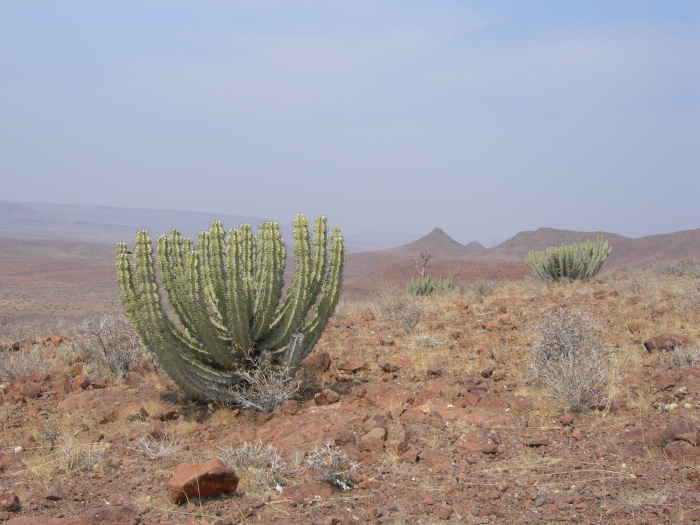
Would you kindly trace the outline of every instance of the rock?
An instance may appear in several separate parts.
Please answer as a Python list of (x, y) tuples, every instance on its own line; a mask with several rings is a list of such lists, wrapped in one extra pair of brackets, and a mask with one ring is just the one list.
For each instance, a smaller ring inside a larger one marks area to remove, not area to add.
[(239, 478), (235, 471), (226, 466), (220, 459), (216, 458), (200, 465), (182, 463), (177, 467), (175, 472), (168, 482), (169, 496), (170, 500), (177, 504), (184, 504), (191, 498), (215, 497), (225, 493), (235, 492), (238, 486)]
[(678, 417), (670, 422), (663, 431), (661, 436), (664, 444), (674, 441), (682, 440), (687, 442), (695, 448), (700, 442), (700, 432), (695, 423), (688, 419), (682, 417)]
[(349, 361), (345, 361), (337, 365), (336, 368), (341, 371), (352, 373), (358, 372), (367, 368), (367, 362), (362, 360), (353, 360)]
[(696, 450), (692, 445), (685, 441), (673, 441), (665, 446), (663, 450), (667, 458), (672, 461), (680, 461), (695, 460), (698, 454)]
[(134, 405), (128, 409), (126, 417), (127, 421), (140, 420), (144, 420), (148, 419), (149, 415), (146, 409), (141, 405)]
[(687, 339), (683, 337), (670, 334), (664, 334), (645, 340), (643, 343), (647, 351), (651, 353), (655, 350), (662, 351), (673, 351), (678, 346), (682, 346), (687, 344)]
[(438, 365), (430, 365), (427, 369), (427, 376), (430, 377), (440, 377), (444, 374), (444, 369)]
[(322, 374), (328, 371), (331, 365), (331, 355), (327, 352), (317, 352), (319, 353), (314, 353), (306, 357), (300, 364), (301, 367), (310, 372)]
[(18, 496), (13, 493), (9, 492), (0, 493), (0, 511), (8, 512), (12, 512), (16, 511), (20, 509), (20, 504)]
[(389, 408), (399, 405), (410, 403), (415, 399), (415, 395), (396, 381), (391, 381), (379, 384), (367, 390), (367, 392), (364, 397), (370, 403)]
[(398, 365), (388, 362), (381, 362), (379, 365), (383, 372), (388, 373), (393, 373), (397, 371), (398, 371), (399, 367)]
[(78, 374), (73, 380), (73, 384), (74, 388), (84, 390), (88, 388), (90, 384), (90, 380), (88, 376), (84, 374)]
[(40, 384), (32, 381), (29, 381), (21, 385), (19, 389), (20, 394), (26, 398), (32, 399), (37, 398), (42, 394), (43, 388)]
[(371, 439), (375, 439), (383, 441), (386, 437), (387, 432), (385, 428), (377, 426), (365, 434), (360, 440), (365, 441)]
[(456, 445), (460, 448), (468, 452), (480, 452), (484, 454), (496, 454), (498, 451), (498, 445), (500, 441), (500, 438), (496, 432), (490, 428), (479, 428), (465, 435), (456, 442)]
[(56, 501), (61, 500), (65, 498), (65, 494), (60, 486), (56, 485), (50, 485), (46, 490), (44, 494), (44, 499), (52, 501)]
[(565, 415), (560, 418), (560, 423), (564, 426), (570, 426), (572, 425), (574, 421), (574, 417), (570, 415)]
[(525, 440), (524, 445), (531, 447), (538, 447), (548, 445), (550, 444), (550, 440), (545, 433), (538, 433)]
[(430, 472), (444, 472), (452, 468), (452, 462), (450, 456), (445, 452), (435, 449), (429, 448), (421, 451), (419, 455), (419, 460), (420, 464), (425, 466)]
[(330, 404), (337, 403), (340, 399), (340, 395), (336, 392), (330, 389), (325, 389), (319, 393), (315, 395), (314, 400), (315, 404), (321, 406), (332, 405)]

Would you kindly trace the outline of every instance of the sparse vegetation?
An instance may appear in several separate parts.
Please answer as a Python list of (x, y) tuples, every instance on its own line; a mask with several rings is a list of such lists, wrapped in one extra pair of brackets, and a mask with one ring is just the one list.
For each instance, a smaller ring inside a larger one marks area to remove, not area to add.
[(144, 355), (143, 348), (139, 339), (129, 324), (126, 318), (113, 314), (104, 313), (98, 316), (93, 316), (85, 319), (82, 325), (76, 328), (71, 339), (74, 349), (87, 353), (95, 365), (95, 377), (103, 377), (115, 379), (124, 378)]
[(325, 446), (317, 446), (310, 455), (306, 458), (301, 470), (310, 479), (327, 482), (337, 489), (343, 492), (351, 490), (356, 485), (352, 478), (352, 473), (359, 468), (358, 464), (350, 460), (342, 449), (327, 445)]
[(569, 281), (580, 280), (587, 281), (599, 273), (605, 260), (612, 250), (603, 238), (599, 236), (596, 241), (586, 241), (582, 243), (549, 248), (542, 252), (532, 251), (528, 253), (526, 260), (527, 265), (539, 279), (545, 282), (565, 279)]
[(265, 445), (261, 442), (250, 444), (246, 442), (237, 447), (227, 446), (219, 447), (219, 459), (237, 472), (243, 481), (245, 489), (257, 492), (261, 489), (265, 492), (280, 492), (286, 483), (286, 478), (290, 474), (277, 449), (270, 444)]
[(407, 282), (406, 290), (408, 294), (416, 296), (426, 296), (435, 293), (441, 293), (454, 290), (455, 288), (455, 283), (453, 278), (436, 278), (431, 275), (427, 275), (418, 279), (412, 279), (408, 284)]
[(566, 409), (576, 412), (584, 412), (594, 406), (605, 406), (609, 400), (607, 390), (612, 382), (609, 358), (610, 352), (592, 327), (589, 318), (580, 312), (560, 308), (545, 314), (545, 319), (538, 327), (539, 337), (533, 344), (533, 356), (531, 366), (539, 380)]
[(245, 386), (240, 384), (231, 388), (230, 397), (236, 404), (245, 409), (251, 408), (261, 411), (270, 411), (292, 397), (298, 391), (301, 384), (294, 376), (293, 371), (285, 367), (276, 367), (267, 363), (257, 362), (252, 370), (241, 370), (237, 372), (245, 382)]

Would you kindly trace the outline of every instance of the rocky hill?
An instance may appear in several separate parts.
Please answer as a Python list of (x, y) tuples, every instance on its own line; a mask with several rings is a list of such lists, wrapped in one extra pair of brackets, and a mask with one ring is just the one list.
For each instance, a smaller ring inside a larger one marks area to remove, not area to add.
[(607, 240), (613, 249), (606, 263), (613, 266), (634, 266), (667, 260), (675, 260), (700, 258), (700, 229), (689, 230), (666, 234), (653, 235), (637, 238), (630, 238), (607, 232), (579, 232), (549, 228), (541, 228), (535, 231), (523, 231), (499, 245), (470, 255), (467, 260), (487, 264), (510, 262), (523, 262), (530, 250), (540, 251), (551, 247), (593, 240), (600, 234)]

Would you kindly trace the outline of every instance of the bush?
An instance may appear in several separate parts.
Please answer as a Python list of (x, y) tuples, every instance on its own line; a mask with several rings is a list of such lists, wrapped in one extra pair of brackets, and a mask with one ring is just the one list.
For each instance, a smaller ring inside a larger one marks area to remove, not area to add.
[(25, 349), (17, 351), (8, 350), (0, 351), (0, 382), (7, 381), (20, 377), (27, 377), (36, 373), (50, 373), (51, 367), (46, 357), (46, 353), (44, 348), (40, 348)]
[(348, 491), (352, 489), (355, 484), (351, 476), (352, 472), (360, 467), (357, 463), (350, 461), (341, 448), (333, 448), (329, 445), (324, 446), (317, 446), (311, 455), (306, 458), (305, 463), (301, 470), (309, 477), (314, 480), (326, 482), (341, 491)]
[(230, 445), (218, 448), (222, 453), (218, 456), (225, 464), (236, 471), (242, 480), (246, 480), (251, 487), (262, 487), (267, 490), (281, 492), (284, 485), (287, 468), (283, 463), (280, 455), (276, 448), (269, 444), (265, 446), (260, 442), (253, 444), (245, 443), (235, 448)]
[(125, 317), (105, 313), (98, 316), (86, 318), (81, 326), (76, 329), (73, 339), (73, 345), (75, 349), (85, 352), (96, 365), (97, 375), (114, 379), (125, 378), (144, 354), (144, 350), (138, 338)]
[(577, 311), (570, 311), (562, 308), (553, 312), (547, 313), (544, 321), (538, 327), (541, 337), (534, 342), (531, 367), (542, 384), (551, 391), (554, 398), (562, 403), (570, 410), (576, 412), (583, 412), (595, 406), (605, 405), (608, 401), (607, 389), (611, 384), (611, 364), (609, 359), (610, 353), (601, 339), (591, 326), (589, 318)]
[(256, 363), (252, 370), (240, 370), (236, 373), (247, 383), (247, 387), (236, 386), (231, 389), (230, 394), (234, 403), (245, 409), (252, 408), (261, 411), (271, 411), (276, 407), (292, 397), (300, 387), (301, 383), (293, 377), (292, 371), (288, 368), (270, 366), (263, 363)]
[(406, 290), (408, 294), (416, 296), (425, 296), (430, 295), (435, 292), (440, 293), (453, 290), (455, 289), (455, 283), (453, 278), (436, 278), (430, 275), (416, 279), (412, 279), (408, 284), (407, 282)]
[(387, 322), (394, 328), (404, 330), (406, 334), (412, 334), (425, 315), (425, 311), (423, 307), (413, 296), (409, 296), (405, 291), (396, 286), (391, 286), (382, 290), (376, 304), (375, 313), (377, 318)]

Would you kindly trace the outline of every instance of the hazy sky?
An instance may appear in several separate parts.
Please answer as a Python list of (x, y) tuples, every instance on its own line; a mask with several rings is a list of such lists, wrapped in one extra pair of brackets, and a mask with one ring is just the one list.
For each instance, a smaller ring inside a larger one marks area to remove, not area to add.
[(632, 237), (700, 228), (700, 1), (671, 1), (356, 1), (60, 1), (3, 0), (0, 4), (0, 200), (191, 210), (264, 217), (290, 223), (294, 214), (325, 215), (348, 234), (368, 230), (424, 234), (439, 226), (459, 242), (489, 242), (543, 226), (581, 231), (603, 230)]

